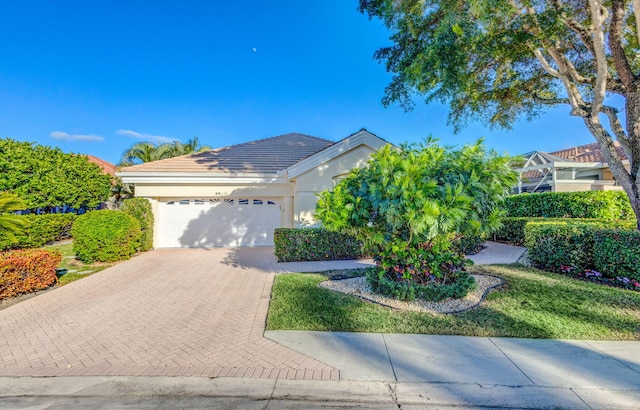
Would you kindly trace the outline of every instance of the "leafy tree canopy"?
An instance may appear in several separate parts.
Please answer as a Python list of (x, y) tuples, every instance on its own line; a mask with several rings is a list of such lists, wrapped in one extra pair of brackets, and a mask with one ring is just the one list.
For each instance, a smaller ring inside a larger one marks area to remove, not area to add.
[[(640, 225), (640, 42), (640, 1), (614, 0), (604, 2), (600, 0), (443, 0), (360, 0), (360, 10), (372, 17), (379, 17), (392, 32), (392, 45), (378, 50), (375, 55), (394, 76), (385, 93), (383, 104), (399, 103), (409, 109), (416, 94), (427, 100), (449, 103), (450, 108), (449, 122), (458, 130), (469, 119), (479, 119), (492, 126), (507, 128), (521, 115), (531, 119), (551, 105), (569, 105), (572, 115), (580, 117), (602, 148), (603, 154), (617, 181), (627, 193)], [(626, 124), (621, 120), (618, 110), (609, 102), (614, 95), (624, 102)], [(627, 169), (614, 145), (616, 139), (631, 161)]]
[(40, 208), (48, 210), (53, 207), (66, 205), (76, 208), (86, 207), (94, 208), (109, 197), (112, 177), (103, 173), (101, 167), (89, 161), (86, 156), (66, 153), (59, 149), (27, 142), (21, 142), (10, 139), (0, 139), (0, 191), (8, 191), (20, 197), (28, 209)]
[(316, 215), (328, 229), (352, 233), (365, 242), (376, 254), (383, 268), (402, 275), (402, 279), (437, 277), (442, 278), (453, 269), (462, 265), (462, 260), (450, 250), (451, 241), (456, 235), (489, 233), (498, 227), (503, 212), (500, 207), (502, 200), (516, 181), (516, 173), (510, 168), (510, 158), (485, 149), (482, 140), (459, 149), (439, 146), (433, 138), (420, 145), (406, 145), (398, 149), (388, 145), (372, 155), (367, 167), (354, 170), (331, 191), (324, 191), (319, 198)]

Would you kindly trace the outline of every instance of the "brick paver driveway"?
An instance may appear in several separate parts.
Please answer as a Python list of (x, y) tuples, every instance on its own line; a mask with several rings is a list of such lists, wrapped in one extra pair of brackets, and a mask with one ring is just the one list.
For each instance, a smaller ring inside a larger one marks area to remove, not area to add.
[(309, 379), (339, 379), (339, 370), (263, 338), (263, 334), (273, 278), (274, 261), (271, 249), (188, 249), (152, 251), (81, 280), (43, 294), (0, 311), (0, 376), (108, 375), (153, 375)]

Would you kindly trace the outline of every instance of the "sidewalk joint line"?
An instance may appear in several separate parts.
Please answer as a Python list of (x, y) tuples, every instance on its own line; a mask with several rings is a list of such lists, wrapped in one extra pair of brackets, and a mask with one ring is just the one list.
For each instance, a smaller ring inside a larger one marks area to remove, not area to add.
[(385, 349), (387, 353), (389, 362), (394, 376), (394, 379), (397, 383), (398, 381), (397, 375), (390, 355), (390, 354), (386, 340), (385, 335), (381, 333), (380, 336), (381, 334), (385, 347)]
[(531, 381), (532, 384), (537, 386), (535, 382), (514, 362), (512, 358), (507, 355), (494, 341), (493, 338), (489, 337), (488, 339), (505, 357), (523, 374), (527, 379)]

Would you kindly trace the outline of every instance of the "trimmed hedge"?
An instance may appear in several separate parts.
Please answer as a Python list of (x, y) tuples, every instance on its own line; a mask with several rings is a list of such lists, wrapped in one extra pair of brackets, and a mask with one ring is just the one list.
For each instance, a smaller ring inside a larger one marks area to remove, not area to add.
[(140, 223), (141, 234), (139, 251), (149, 251), (153, 246), (153, 233), (154, 219), (151, 204), (147, 199), (138, 197), (125, 200), (122, 207), (123, 212), (135, 218)]
[(483, 247), (486, 241), (486, 237), (483, 235), (463, 235), (452, 242), (453, 248), (458, 251), (465, 255), (470, 255), (478, 253)]
[(48, 243), (63, 239), (68, 238), (74, 221), (79, 215), (69, 213), (64, 214), (42, 214), (40, 215), (32, 214), (20, 216), (28, 221), (28, 226), (23, 233), (16, 235), (16, 240), (12, 240), (6, 236), (0, 234), (0, 250), (20, 248), (36, 248), (44, 246)]
[(640, 232), (636, 230), (620, 230), (606, 229), (595, 232), (593, 252), (595, 269), (605, 276), (613, 278), (619, 277), (640, 281)]
[(352, 236), (345, 234), (331, 231), (321, 228), (276, 228), (274, 235), (274, 252), (278, 262), (307, 261), (356, 259), (365, 255), (362, 243)]
[(395, 281), (387, 278), (383, 269), (378, 267), (367, 268), (365, 275), (367, 282), (371, 287), (372, 291), (381, 295), (401, 300), (409, 301), (419, 298), (424, 300), (437, 302), (449, 298), (453, 298), (457, 299), (465, 297), (469, 292), (478, 286), (475, 280), (467, 271), (459, 271), (455, 273), (454, 282), (450, 284), (435, 284), (423, 285), (406, 281)]
[(133, 217), (121, 211), (102, 210), (89, 212), (77, 218), (73, 225), (72, 234), (74, 239), (73, 248), (77, 258), (85, 263), (102, 262), (112, 262), (130, 258), (140, 246), (141, 231), (139, 222)]
[(587, 222), (532, 222), (525, 225), (525, 245), (528, 249), (528, 255), (532, 263), (536, 267), (547, 271), (568, 273), (572, 270), (583, 271), (594, 266), (593, 250), (595, 233), (603, 229), (601, 223)]
[(30, 249), (28, 250), (17, 250), (0, 253), (0, 300), (6, 298), (47, 288), (57, 281), (56, 269), (62, 258), (61, 253), (37, 249)]
[(492, 234), (494, 241), (520, 246), (524, 245), (525, 241), (525, 227), (528, 222), (554, 222), (577, 223), (593, 223), (603, 227), (607, 227), (629, 229), (634, 229), (636, 223), (635, 220), (628, 220), (608, 221), (596, 219), (562, 218), (517, 217), (509, 217), (501, 219), (502, 227)]
[(586, 191), (584, 192), (554, 192), (535, 194), (519, 194), (506, 197), (504, 204), (508, 217), (534, 217), (557, 218), (592, 218), (608, 220), (616, 220), (635, 219), (626, 193), (622, 191)]

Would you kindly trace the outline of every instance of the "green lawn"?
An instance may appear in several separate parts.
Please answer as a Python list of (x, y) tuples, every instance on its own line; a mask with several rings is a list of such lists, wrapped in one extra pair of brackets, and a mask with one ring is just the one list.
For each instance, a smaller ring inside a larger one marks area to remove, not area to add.
[(267, 323), (268, 330), (284, 329), (363, 332), (411, 333), (536, 338), (633, 340), (640, 340), (640, 293), (580, 281), (518, 265), (473, 266), (473, 271), (493, 274), (503, 277), (507, 282), (498, 290), (494, 290), (480, 307), (463, 313), (448, 315), (399, 311), (364, 301), (356, 297), (319, 288), (317, 284), (327, 278), (322, 274), (293, 274), (276, 276)]
[(58, 270), (58, 281), (59, 285), (63, 285), (85, 277), (97, 272), (105, 269), (113, 265), (113, 263), (103, 263), (85, 264), (75, 259), (75, 255), (73, 251), (71, 242), (57, 245), (47, 246), (44, 249), (50, 250), (55, 249), (59, 251), (62, 255), (62, 260)]

